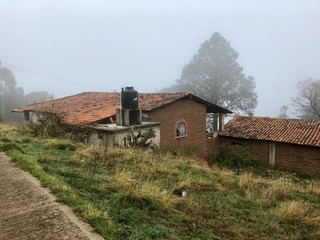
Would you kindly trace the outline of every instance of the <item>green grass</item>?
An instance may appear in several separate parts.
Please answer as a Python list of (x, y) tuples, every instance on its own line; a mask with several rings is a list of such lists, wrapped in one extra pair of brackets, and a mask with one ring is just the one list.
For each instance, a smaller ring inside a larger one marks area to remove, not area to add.
[[(88, 148), (80, 143), (65, 139), (47, 139), (35, 138), (21, 133), (13, 127), (2, 124), (0, 128), (0, 150), (4, 151), (24, 169), (39, 179), (43, 185), (49, 188), (63, 202), (73, 208), (77, 215), (89, 224), (106, 239), (320, 239), (320, 184), (318, 179), (296, 182), (289, 178), (266, 178), (247, 173), (236, 174), (231, 171), (222, 170), (216, 171), (203, 164), (199, 164), (194, 160), (179, 158), (166, 153), (153, 154), (147, 151), (128, 149), (118, 149)], [(175, 196), (172, 192), (175, 188), (180, 188), (188, 192), (186, 197)], [(164, 193), (165, 188), (168, 192)]]

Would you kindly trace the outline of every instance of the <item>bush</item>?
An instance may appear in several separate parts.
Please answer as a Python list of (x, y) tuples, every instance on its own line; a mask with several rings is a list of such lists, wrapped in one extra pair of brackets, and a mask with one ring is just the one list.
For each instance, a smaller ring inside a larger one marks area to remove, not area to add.
[(215, 160), (219, 165), (234, 169), (245, 168), (247, 168), (253, 166), (261, 165), (260, 162), (254, 159), (250, 158), (247, 149), (241, 146), (237, 145), (226, 144), (222, 144), (221, 146), (220, 144), (220, 153), (216, 159)]
[(29, 133), (35, 136), (43, 138), (44, 137), (57, 137), (62, 136), (65, 134), (65, 130), (63, 125), (61, 121), (61, 117), (55, 114), (47, 113), (42, 113), (40, 116), (39, 114), (36, 122), (29, 121), (23, 124), (20, 128), (21, 131)]
[(23, 133), (30, 134), (33, 136), (43, 138), (53, 138), (60, 137), (72, 140), (81, 141), (85, 141), (88, 137), (88, 136), (92, 134), (93, 130), (89, 127), (81, 126), (74, 126), (66, 124), (63, 120), (64, 116), (63, 114), (46, 113), (38, 114), (36, 122), (30, 121), (26, 122), (19, 127), (19, 131)]

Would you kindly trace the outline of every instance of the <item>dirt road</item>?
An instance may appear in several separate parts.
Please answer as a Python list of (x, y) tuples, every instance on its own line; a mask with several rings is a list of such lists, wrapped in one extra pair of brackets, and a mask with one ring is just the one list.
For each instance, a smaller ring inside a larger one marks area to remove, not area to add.
[(55, 197), (46, 189), (40, 186), (39, 181), (27, 173), (15, 166), (5, 154), (0, 153), (0, 240), (49, 239), (55, 239), (100, 240), (104, 239), (100, 235), (94, 234), (90, 226), (78, 220), (70, 208), (62, 204), (57, 202)]

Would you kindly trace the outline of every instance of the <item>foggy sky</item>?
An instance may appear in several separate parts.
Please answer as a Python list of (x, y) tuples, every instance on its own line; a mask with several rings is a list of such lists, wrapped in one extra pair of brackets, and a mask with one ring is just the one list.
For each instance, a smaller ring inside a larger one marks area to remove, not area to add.
[(210, 38), (214, 32), (220, 32), (239, 54), (238, 62), (244, 69), (244, 74), (254, 76), (258, 95), (258, 106), (254, 115), (265, 116), (277, 116), (282, 105), (286, 104), (292, 109), (290, 100), (296, 93), (295, 83), (307, 77), (320, 78), (320, 0), (284, 0), (278, 1), (266, 0), (238, 1), (206, 0), (170, 0), (165, 1), (145, 0), (141, 1), (71, 0), (58, 1), (50, 0), (0, 0), (0, 61), (13, 71), (19, 86), (24, 88), (25, 92), (45, 90), (57, 97), (61, 97), (86, 91), (118, 91), (125, 86), (134, 86), (139, 92), (153, 92), (169, 86), (180, 76), (183, 66), (188, 63), (204, 41)]

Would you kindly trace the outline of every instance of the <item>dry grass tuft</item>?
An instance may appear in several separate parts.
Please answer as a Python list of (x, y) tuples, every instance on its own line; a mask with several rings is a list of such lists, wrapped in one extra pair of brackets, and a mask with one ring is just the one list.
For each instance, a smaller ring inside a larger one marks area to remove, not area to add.
[(264, 180), (259, 177), (251, 175), (253, 174), (251, 173), (244, 173), (239, 176), (239, 186), (242, 191), (248, 196), (251, 196), (255, 194), (258, 194), (261, 186), (264, 182)]
[(136, 189), (139, 184), (139, 181), (135, 179), (131, 176), (130, 172), (126, 172), (122, 171), (117, 173), (116, 173), (112, 176), (111, 180), (107, 182), (101, 186), (104, 190), (106, 188), (113, 192), (122, 191), (128, 191), (134, 189)]
[(288, 220), (298, 220), (305, 221), (308, 216), (311, 208), (310, 204), (306, 203), (307, 202), (294, 201), (291, 201), (287, 202), (282, 202), (278, 207), (275, 212), (281, 219)]
[(210, 191), (220, 191), (224, 190), (224, 188), (220, 183), (204, 180), (193, 179), (189, 178), (184, 180), (179, 183), (179, 188), (183, 189), (197, 192)]
[(261, 190), (261, 196), (263, 199), (276, 200), (281, 200), (281, 201), (292, 198), (294, 194), (294, 188), (292, 182), (288, 180), (280, 178), (274, 181), (268, 182), (268, 184), (267, 188)]
[(160, 210), (166, 209), (170, 209), (174, 200), (175, 197), (171, 194), (167, 193), (163, 193), (161, 190), (161, 186), (156, 183), (146, 182), (142, 182), (144, 183), (140, 184), (135, 188), (128, 189), (128, 190), (123, 192), (123, 194), (122, 201), (126, 201), (132, 205), (137, 207), (141, 209)]
[(306, 190), (305, 188), (304, 190), (311, 193), (312, 194), (314, 194), (320, 196), (320, 183), (316, 181), (311, 181), (307, 186)]
[(88, 203), (81, 206), (80, 209), (83, 215), (84, 219), (85, 219), (90, 222), (94, 222), (99, 221), (101, 225), (102, 225), (109, 231), (106, 231), (110, 233), (111, 229), (115, 226), (113, 226), (113, 221), (105, 210), (102, 211), (95, 208), (92, 204)]
[[(320, 224), (320, 219), (319, 212), (315, 209), (312, 208), (310, 204), (306, 202), (296, 201), (292, 201), (288, 202), (284, 202), (279, 205), (275, 210), (275, 214), (283, 221), (287, 221), (291, 222), (293, 221), (297, 221), (311, 227), (318, 227)], [(319, 230), (316, 234), (317, 235), (320, 233)]]

